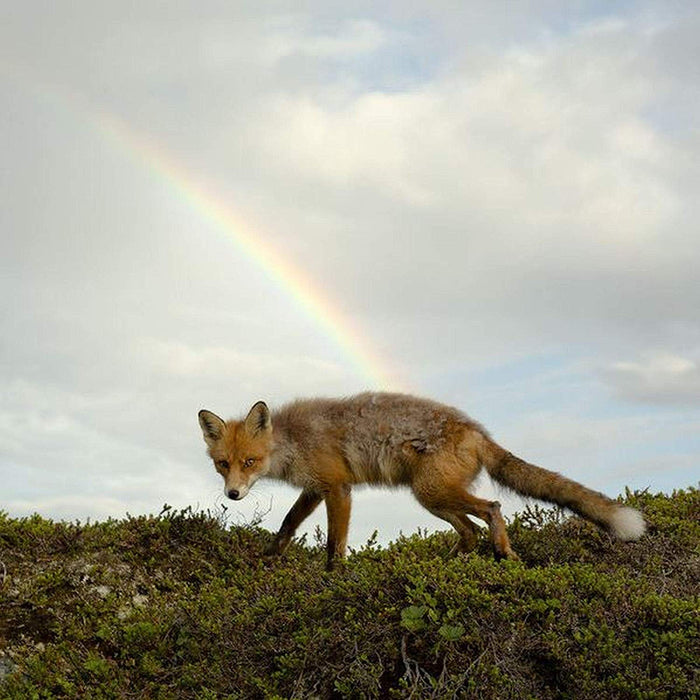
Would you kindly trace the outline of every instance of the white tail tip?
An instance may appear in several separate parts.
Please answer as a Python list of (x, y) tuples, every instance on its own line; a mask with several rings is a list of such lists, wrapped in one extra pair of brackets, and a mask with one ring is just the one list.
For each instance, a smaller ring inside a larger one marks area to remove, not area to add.
[(619, 539), (624, 541), (635, 540), (639, 539), (644, 533), (646, 529), (646, 525), (642, 515), (639, 511), (629, 507), (616, 507), (612, 515), (610, 521), (610, 526), (613, 534)]

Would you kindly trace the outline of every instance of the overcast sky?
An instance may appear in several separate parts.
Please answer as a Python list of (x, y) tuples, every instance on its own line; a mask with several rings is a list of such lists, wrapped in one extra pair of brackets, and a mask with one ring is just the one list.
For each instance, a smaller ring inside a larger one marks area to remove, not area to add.
[[(528, 460), (565, 473), (613, 496), (628, 487), (667, 491), (697, 484), (700, 461), (700, 11), (698, 2), (331, 2), (115, 2), (4, 2), (0, 11), (0, 510), (69, 519), (158, 512), (163, 504), (217, 509), (224, 501), (220, 480), (206, 457), (195, 413), (204, 406), (226, 417), (241, 415), (258, 398), (274, 406), (297, 396), (348, 394), (378, 386), (377, 376), (390, 376), (393, 386), (453, 403), (486, 425), (501, 444)], [(382, 542), (419, 527), (446, 528), (405, 494), (364, 490), (356, 494), (350, 541), (357, 546), (377, 527)], [(289, 487), (260, 483), (244, 503), (227, 505), (235, 520), (272, 507), (263, 524), (275, 530), (296, 494)], [(293, 274), (281, 274), (259, 250), (266, 249)], [(308, 527), (326, 521), (322, 509)], [(214, 203), (227, 217), (212, 217)]]

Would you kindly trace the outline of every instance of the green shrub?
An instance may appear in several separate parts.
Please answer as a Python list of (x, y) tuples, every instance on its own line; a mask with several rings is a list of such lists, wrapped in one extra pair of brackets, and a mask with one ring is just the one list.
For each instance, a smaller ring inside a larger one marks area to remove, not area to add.
[(470, 555), (452, 555), (456, 537), (448, 532), (403, 537), (384, 549), (372, 540), (332, 573), (323, 571), (323, 547), (294, 543), (283, 557), (271, 561), (260, 556), (270, 534), (254, 526), (229, 528), (219, 515), (164, 508), (160, 515), (86, 524), (0, 516), (0, 697), (13, 698), (311, 698), (349, 697), (578, 698), (686, 698), (698, 693), (700, 538), (699, 490), (690, 488), (670, 496), (628, 492), (624, 502), (642, 509), (650, 524), (649, 534), (637, 543), (619, 543), (578, 518), (565, 519), (560, 512), (529, 508), (512, 521), (508, 531), (523, 562), (495, 562), (485, 541)]

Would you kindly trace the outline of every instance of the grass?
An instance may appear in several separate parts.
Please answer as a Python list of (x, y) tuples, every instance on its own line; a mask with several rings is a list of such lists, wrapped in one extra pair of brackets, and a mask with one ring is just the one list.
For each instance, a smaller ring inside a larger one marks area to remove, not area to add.
[(165, 509), (158, 515), (87, 524), (55, 522), (35, 516), (15, 520), (0, 512), (0, 698), (405, 698), (678, 698), (699, 697), (700, 491), (690, 487), (671, 496), (629, 492), (623, 501), (643, 510), (651, 528), (640, 542), (621, 544), (578, 518), (565, 519), (560, 512), (529, 508), (510, 523), (509, 535), (523, 562), (495, 562), (485, 541), (470, 555), (452, 555), (455, 538), (450, 532), (404, 537), (384, 549), (370, 541), (335, 572), (323, 572), (323, 547), (294, 543), (282, 558), (270, 560), (260, 557), (270, 535), (256, 526), (230, 527), (216, 514)]

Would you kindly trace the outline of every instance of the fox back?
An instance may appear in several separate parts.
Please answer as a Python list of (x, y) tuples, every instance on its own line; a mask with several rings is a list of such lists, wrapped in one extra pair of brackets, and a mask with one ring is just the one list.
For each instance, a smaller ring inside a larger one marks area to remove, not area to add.
[(288, 404), (272, 414), (279, 459), (290, 467), (287, 471), (292, 477), (297, 470), (306, 471), (307, 466), (324, 453), (336, 455), (343, 461), (349, 482), (392, 485), (409, 483), (416, 454), (436, 454), (467, 427), (485, 432), (483, 428), (456, 409), (429, 400), (402, 394), (376, 393), (367, 392), (353, 397), (341, 399), (301, 399)]

